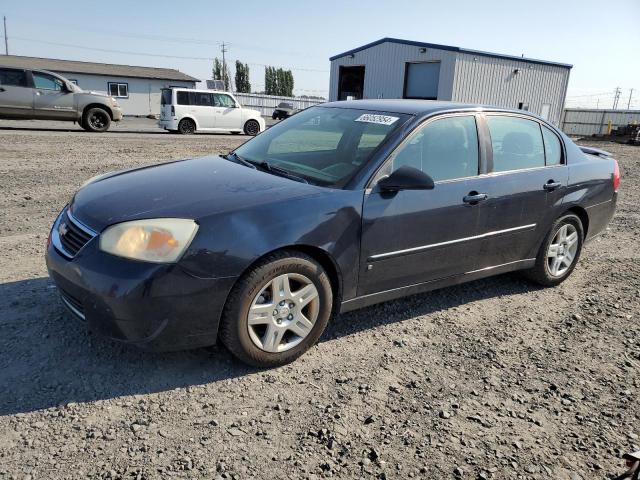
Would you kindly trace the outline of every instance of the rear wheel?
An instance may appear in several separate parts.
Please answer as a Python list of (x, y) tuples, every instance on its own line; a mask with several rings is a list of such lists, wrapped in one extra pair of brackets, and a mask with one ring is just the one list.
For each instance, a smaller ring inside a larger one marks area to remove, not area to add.
[(260, 131), (260, 126), (258, 122), (258, 121), (251, 119), (252, 120), (248, 120), (245, 124), (244, 129), (245, 134), (253, 136), (257, 135)]
[(178, 127), (178, 131), (182, 134), (192, 134), (196, 131), (196, 127), (195, 123), (192, 119), (186, 118), (187, 119), (182, 119), (179, 123)]
[(284, 251), (269, 256), (238, 281), (229, 296), (224, 310), (219, 333), (220, 339), (233, 355), (245, 363), (259, 367), (273, 367), (286, 364), (297, 358), (314, 345), (323, 332), (331, 316), (333, 305), (333, 294), (329, 278), (321, 266), (310, 257), (301, 253)]
[(554, 286), (560, 284), (571, 274), (577, 263), (582, 249), (584, 238), (584, 230), (581, 220), (575, 214), (568, 214), (559, 218), (553, 225), (542, 244), (538, 253), (534, 267), (524, 272), (528, 278), (544, 286)]
[(85, 130), (93, 132), (104, 132), (108, 130), (111, 122), (110, 114), (102, 108), (94, 107), (96, 108), (91, 108), (84, 113), (81, 125)]

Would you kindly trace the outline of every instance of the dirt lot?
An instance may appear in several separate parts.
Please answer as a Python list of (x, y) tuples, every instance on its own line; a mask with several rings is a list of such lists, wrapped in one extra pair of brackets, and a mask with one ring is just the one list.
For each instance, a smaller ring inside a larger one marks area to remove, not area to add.
[(215, 135), (185, 137), (167, 134), (123, 133), (93, 134), (60, 130), (17, 130), (0, 128), (0, 469), (0, 478), (319, 478), (323, 477), (408, 478), (605, 478), (621, 470), (620, 454), (639, 448), (640, 282), (640, 148), (605, 144), (620, 160), (623, 177), (618, 212), (605, 235), (588, 245), (574, 275), (557, 289), (539, 289), (511, 274), (376, 306), (338, 317), (318, 345), (293, 365), (270, 371), (256, 371), (236, 363), (223, 348), (153, 355), (91, 336), (65, 313), (46, 274), (43, 256), (48, 229), (58, 211), (88, 177), (110, 170), (229, 150), (246, 137)]

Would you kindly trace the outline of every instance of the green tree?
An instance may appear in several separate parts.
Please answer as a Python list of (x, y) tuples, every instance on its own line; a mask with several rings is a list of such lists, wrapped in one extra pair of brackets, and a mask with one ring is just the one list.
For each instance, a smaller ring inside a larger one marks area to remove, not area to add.
[(227, 65), (223, 65), (221, 61), (216, 57), (214, 60), (214, 66), (213, 64), (212, 74), (213, 80), (221, 80), (224, 82), (224, 86), (225, 90), (229, 90), (230, 81), (230, 77), (228, 67)]
[(248, 65), (237, 60), (235, 65), (236, 69), (235, 75), (236, 91), (240, 93), (250, 93), (251, 87), (249, 80), (249, 70)]

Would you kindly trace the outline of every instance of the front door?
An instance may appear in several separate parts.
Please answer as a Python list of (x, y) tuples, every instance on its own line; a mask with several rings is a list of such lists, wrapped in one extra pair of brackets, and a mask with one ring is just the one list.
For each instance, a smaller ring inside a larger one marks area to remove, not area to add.
[(535, 258), (536, 251), (539, 243), (546, 233), (558, 212), (563, 193), (567, 186), (568, 174), (563, 160), (560, 140), (552, 131), (535, 120), (514, 115), (486, 114), (487, 132), (491, 138), (493, 157), (491, 172), (483, 178), (482, 188), (488, 195), (488, 199), (480, 205), (479, 231), (484, 235), (480, 251), (478, 268), (488, 268)]
[(77, 116), (74, 102), (74, 94), (66, 89), (63, 81), (56, 77), (42, 72), (33, 72), (33, 81), (34, 85), (33, 94), (34, 112), (37, 118), (44, 119), (54, 119), (66, 120), (75, 118)]
[[(358, 295), (364, 295), (445, 278), (475, 270), (480, 243), (477, 238), (478, 232), (479, 207), (482, 202), (478, 140), (475, 116), (467, 114), (436, 118), (419, 127), (397, 148), (377, 175), (370, 193), (365, 195), (363, 210), (363, 225)], [(380, 192), (375, 186), (375, 182), (401, 166), (410, 166), (422, 170), (435, 180), (434, 190), (408, 190), (391, 193)]]
[(24, 70), (4, 68), (0, 68), (0, 117), (4, 118), (19, 119), (28, 119), (33, 117), (33, 94), (32, 89), (28, 87), (27, 75)]
[(214, 108), (216, 119), (216, 128), (223, 129), (235, 130), (243, 128), (242, 121), (242, 111), (231, 96), (224, 94), (215, 93), (214, 96)]

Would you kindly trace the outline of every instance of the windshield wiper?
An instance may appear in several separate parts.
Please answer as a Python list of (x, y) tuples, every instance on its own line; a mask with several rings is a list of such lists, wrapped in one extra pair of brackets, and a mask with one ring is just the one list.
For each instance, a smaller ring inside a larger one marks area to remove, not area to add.
[(255, 167), (259, 167), (264, 171), (280, 176), (304, 183), (308, 184), (309, 182), (304, 178), (300, 176), (294, 174), (289, 171), (273, 165), (266, 161), (254, 161), (246, 160), (250, 163)]
[(222, 155), (222, 157), (229, 160), (236, 161), (241, 164), (253, 169), (254, 169), (258, 168), (254, 164), (254, 163), (248, 161), (240, 156), (236, 153), (232, 151), (226, 155)]

